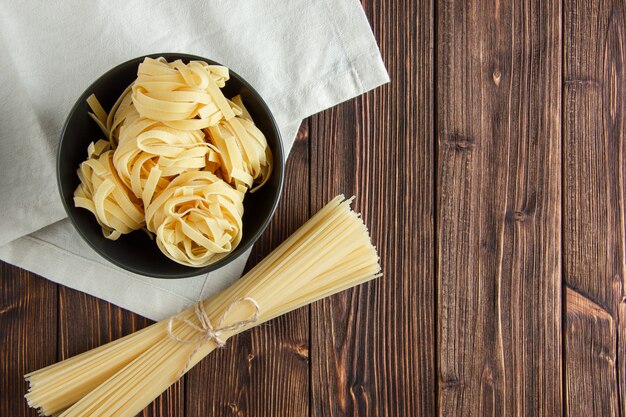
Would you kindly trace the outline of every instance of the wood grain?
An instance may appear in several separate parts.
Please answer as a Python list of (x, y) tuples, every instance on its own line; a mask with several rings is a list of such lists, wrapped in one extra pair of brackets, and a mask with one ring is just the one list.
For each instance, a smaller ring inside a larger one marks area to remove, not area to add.
[[(567, 395), (567, 415), (574, 416), (603, 415), (624, 416), (624, 361), (625, 319), (624, 286), (625, 275), (624, 208), (624, 114), (626, 95), (626, 73), (624, 69), (626, 54), (626, 20), (623, 1), (602, 0), (591, 2), (576, 0), (567, 0), (564, 9), (564, 85), (563, 89), (564, 179), (564, 278), (568, 287), (566, 303), (566, 350), (565, 372)], [(577, 305), (595, 305), (595, 309), (580, 309)]]
[(311, 204), (314, 212), (336, 194), (356, 195), (355, 209), (363, 214), (381, 258), (383, 277), (377, 281), (345, 292), (312, 305), (311, 370), (312, 381), (311, 414), (315, 416), (371, 415), (400, 416), (431, 416), (435, 408), (434, 276), (433, 195), (434, 191), (433, 108), (433, 11), (431, 1), (381, 2), (366, 1), (365, 9), (391, 77), (392, 83), (313, 117), (311, 127)]
[[(364, 0), (364, 6), (393, 82), (304, 122), (287, 166), (286, 191), (275, 218), (249, 259), (252, 266), (337, 193), (353, 194), (381, 254), (384, 276), (379, 280), (299, 310), (232, 339), (226, 347), (208, 357), (141, 414), (148, 416), (441, 416), (510, 415), (626, 416), (626, 243), (624, 138), (626, 22), (626, 0), (442, 1), (409, 0), (402, 2)], [(145, 327), (150, 321), (84, 294), (58, 285), (0, 261), (0, 382), (0, 416), (36, 416), (24, 401), (23, 374)]]
[[(202, 416), (290, 416), (307, 417), (309, 410), (309, 308), (302, 308), (230, 339), (224, 348), (214, 352), (188, 373), (187, 382), (187, 417)], [(309, 175), (308, 122), (304, 121), (286, 166), (286, 179), (282, 198), (276, 213), (268, 230), (256, 245), (248, 263), (252, 267), (309, 218)]]
[[(59, 327), (58, 342), (59, 361), (102, 345), (145, 327), (153, 322), (147, 319), (104, 301), (75, 290), (59, 285), (59, 312), (58, 323)], [(144, 416), (151, 416), (155, 417), (166, 416), (170, 417), (185, 416), (184, 409), (184, 382), (180, 381), (172, 386), (139, 415)]]
[(617, 354), (616, 349), (616, 327), (613, 317), (604, 309), (583, 295), (568, 288), (566, 292), (567, 308), (566, 347), (565, 351), (566, 363), (567, 416), (619, 416), (619, 408), (618, 381), (616, 377)]
[(0, 416), (38, 416), (36, 410), (28, 408), (24, 396), (27, 390), (27, 384), (24, 380), (23, 375), (55, 362), (57, 358), (56, 346), (57, 336), (57, 285), (28, 272), (0, 261), (0, 277), (2, 284), (0, 291)]
[(562, 411), (561, 382), (560, 161), (561, 16), (560, 1), (529, 2), (447, 1), (437, 3), (437, 140), (438, 144), (437, 199), (438, 285), (439, 415), (475, 416), (482, 415), (560, 415)]

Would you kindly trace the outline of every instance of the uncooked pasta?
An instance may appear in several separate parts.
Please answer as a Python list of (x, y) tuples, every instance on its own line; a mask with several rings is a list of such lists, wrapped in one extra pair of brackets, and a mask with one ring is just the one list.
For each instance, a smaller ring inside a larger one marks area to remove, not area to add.
[(118, 176), (113, 164), (113, 151), (108, 150), (108, 143), (104, 141), (100, 141), (88, 147), (88, 159), (79, 166), (78, 175), (81, 182), (75, 192), (74, 201), (76, 206), (91, 211), (102, 228), (104, 235), (111, 240), (116, 240), (123, 234), (142, 228), (145, 222), (142, 208), (139, 201), (127, 192), (126, 188)]
[[(220, 90), (228, 79), (228, 71), (225, 67), (212, 65), (199, 61), (195, 61), (185, 64), (180, 60), (169, 63), (162, 59), (156, 59), (147, 58), (139, 66), (137, 79), (132, 87), (132, 102), (142, 117), (165, 122), (173, 127), (181, 129), (188, 127), (195, 129), (211, 126), (217, 123), (222, 119), (230, 119), (235, 115), (228, 101)], [(179, 123), (193, 119), (192, 124)]]
[(272, 155), (263, 134), (253, 123), (239, 96), (237, 96), (232, 100), (237, 103), (242, 112), (242, 116), (236, 116), (228, 120), (224, 120), (206, 129), (211, 142), (215, 145), (221, 156), (220, 172), (225, 180), (234, 185), (251, 188), (255, 182), (259, 184), (250, 191), (253, 192), (264, 184), (270, 176), (272, 169)]
[(204, 133), (200, 130), (182, 131), (152, 120), (140, 118), (137, 113), (133, 111), (127, 118), (119, 133), (119, 143), (113, 158), (114, 165), (121, 179), (137, 198), (141, 199), (145, 207), (150, 203), (151, 199), (168, 185), (171, 178), (188, 171), (205, 169), (215, 171), (219, 160), (218, 151), (213, 144), (206, 143)]
[(156, 234), (157, 243), (162, 252), (171, 259), (186, 265), (203, 266), (222, 258), (237, 246), (242, 236), (243, 192), (234, 189), (211, 172), (201, 171), (190, 171), (175, 178), (146, 209), (146, 218), (148, 230)]
[(339, 195), (330, 202), (242, 278), (225, 290), (170, 318), (103, 346), (29, 374), (25, 376), (30, 385), (26, 398), (30, 406), (37, 408), (41, 415), (80, 416), (134, 416), (208, 354), (225, 343), (232, 336), (295, 309), (377, 277), (380, 270), (377, 253), (370, 241), (367, 229), (360, 217), (350, 209), (350, 201)]
[(242, 235), (243, 198), (246, 192), (253, 192), (265, 184), (272, 172), (272, 153), (262, 132), (254, 123), (240, 96), (227, 99), (221, 90), (229, 79), (228, 68), (199, 61), (184, 63), (180, 60), (169, 62), (162, 58), (146, 58), (139, 66), (136, 80), (122, 93), (108, 114), (93, 95), (86, 100), (91, 109), (90, 115), (106, 137), (90, 145), (87, 160), (81, 164), (78, 173), (80, 181), (74, 196), (75, 205), (92, 211), (106, 238), (114, 239), (148, 225), (147, 229), (157, 235), (156, 242), (163, 253), (175, 262), (194, 267), (202, 267), (221, 259), (238, 246)]

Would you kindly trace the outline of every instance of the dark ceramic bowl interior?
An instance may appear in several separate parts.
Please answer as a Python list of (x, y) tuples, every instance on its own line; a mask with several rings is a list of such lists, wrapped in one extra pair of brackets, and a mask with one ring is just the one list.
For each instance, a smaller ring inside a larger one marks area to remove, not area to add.
[[(248, 193), (244, 200), (243, 233), (242, 241), (236, 249), (218, 262), (202, 268), (186, 267), (171, 260), (161, 253), (156, 244), (142, 230), (124, 235), (114, 242), (103, 237), (100, 227), (91, 213), (87, 210), (74, 207), (73, 194), (80, 181), (76, 172), (79, 165), (86, 157), (88, 143), (104, 137), (102, 133), (88, 114), (89, 109), (86, 100), (89, 95), (95, 94), (107, 112), (122, 92), (136, 77), (138, 65), (144, 60), (143, 56), (118, 65), (96, 80), (79, 98), (69, 114), (62, 131), (57, 160), (57, 179), (62, 200), (71, 221), (85, 241), (103, 257), (114, 264), (133, 273), (160, 278), (181, 278), (203, 274), (218, 269), (238, 257), (256, 241), (267, 227), (279, 201), (283, 182), (284, 168), (283, 148), (276, 122), (262, 98), (247, 82), (231, 70), (229, 80), (222, 90), (228, 99), (240, 93), (246, 107), (257, 125), (265, 135), (273, 153), (274, 167), (271, 177), (263, 187), (253, 194)], [(185, 63), (191, 60), (201, 60), (213, 64), (219, 64), (208, 59), (191, 55), (172, 53), (148, 55), (155, 58), (161, 56), (170, 61), (181, 58)]]

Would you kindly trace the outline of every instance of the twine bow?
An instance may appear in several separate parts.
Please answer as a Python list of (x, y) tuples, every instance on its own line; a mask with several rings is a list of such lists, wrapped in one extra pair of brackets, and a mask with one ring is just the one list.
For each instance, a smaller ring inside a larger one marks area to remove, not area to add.
[[(220, 348), (225, 345), (225, 341), (221, 337), (224, 332), (240, 329), (259, 320), (260, 309), (256, 301), (248, 296), (234, 301), (225, 309), (220, 318), (217, 326), (213, 326), (204, 308), (204, 303), (200, 301), (195, 304), (195, 314), (200, 324), (199, 326), (192, 321), (187, 319), (174, 316), (169, 319), (167, 328), (168, 336), (174, 341), (185, 344), (193, 344), (198, 343), (198, 346), (190, 353), (189, 357), (182, 370), (180, 376), (186, 372), (192, 358), (201, 346), (211, 340)], [(254, 312), (249, 318), (226, 325), (224, 323), (232, 308), (241, 303), (248, 303), (254, 308)], [(193, 337), (180, 337), (174, 334), (173, 325), (175, 321), (183, 323), (196, 331), (200, 335)]]

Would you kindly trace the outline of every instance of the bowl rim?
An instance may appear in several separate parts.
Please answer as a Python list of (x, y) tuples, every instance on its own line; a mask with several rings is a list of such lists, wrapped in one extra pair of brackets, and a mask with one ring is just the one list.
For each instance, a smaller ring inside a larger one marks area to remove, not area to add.
[[(231, 252), (216, 262), (200, 268), (196, 268), (180, 265), (186, 268), (186, 272), (167, 274), (147, 273), (136, 268), (122, 263), (103, 252), (92, 242), (78, 225), (72, 211), (64, 196), (61, 181), (61, 156), (62, 144), (71, 118), (91, 94), (97, 84), (121, 67), (137, 61), (137, 65), (147, 57), (154, 58), (163, 57), (167, 59), (201, 60), (211, 65), (224, 65), (210, 59), (192, 54), (173, 52), (164, 52), (143, 55), (127, 60), (113, 67), (104, 73), (89, 85), (76, 101), (67, 115), (61, 131), (56, 154), (56, 168), (57, 186), (62, 203), (74, 229), (78, 232), (81, 237), (97, 254), (121, 269), (145, 277), (164, 279), (178, 279), (194, 277), (210, 273), (236, 260), (252, 247), (266, 230), (274, 216), (283, 192), (285, 169), (284, 147), (281, 133), (274, 116), (264, 99), (251, 84), (228, 66), (230, 76), (236, 78), (255, 95), (260, 104), (268, 115), (278, 144), (277, 149), (272, 149), (274, 161), (274, 171), (280, 165), (278, 190), (272, 203), (269, 214), (258, 229), (246, 244), (238, 246)], [(234, 252), (238, 252), (236, 256), (232, 256)], [(166, 257), (169, 262), (174, 261)]]

